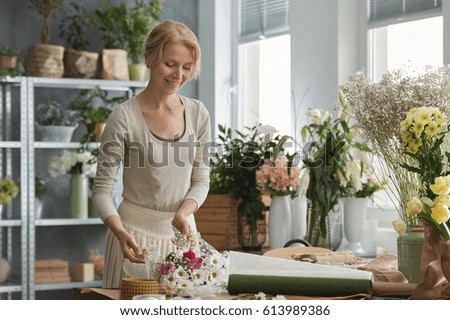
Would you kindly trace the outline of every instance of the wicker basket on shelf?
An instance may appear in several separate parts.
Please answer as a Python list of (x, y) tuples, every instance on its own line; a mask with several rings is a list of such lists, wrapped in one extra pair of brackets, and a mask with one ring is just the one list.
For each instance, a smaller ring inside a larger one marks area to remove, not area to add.
[(27, 76), (29, 76), (59, 78), (63, 77), (64, 73), (63, 57), (64, 53), (64, 47), (55, 45), (41, 44), (35, 44), (30, 47), (28, 51)]

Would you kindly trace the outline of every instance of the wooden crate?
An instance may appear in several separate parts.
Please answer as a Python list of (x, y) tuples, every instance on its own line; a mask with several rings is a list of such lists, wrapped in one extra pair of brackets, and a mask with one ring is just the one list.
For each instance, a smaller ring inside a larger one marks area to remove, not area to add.
[(209, 243), (218, 250), (231, 250), (240, 248), (237, 238), (238, 232), (238, 214), (237, 210), (238, 202), (230, 196), (226, 194), (219, 195), (208, 195), (208, 196), (204, 203), (195, 214), (197, 228), (204, 240)]

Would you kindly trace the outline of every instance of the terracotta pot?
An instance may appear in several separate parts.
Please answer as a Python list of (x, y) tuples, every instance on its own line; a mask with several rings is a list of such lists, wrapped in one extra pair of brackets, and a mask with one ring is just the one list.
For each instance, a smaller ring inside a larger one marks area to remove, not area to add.
[(5, 68), (12, 69), (16, 68), (17, 64), (17, 56), (1, 55), (0, 56), (0, 68)]

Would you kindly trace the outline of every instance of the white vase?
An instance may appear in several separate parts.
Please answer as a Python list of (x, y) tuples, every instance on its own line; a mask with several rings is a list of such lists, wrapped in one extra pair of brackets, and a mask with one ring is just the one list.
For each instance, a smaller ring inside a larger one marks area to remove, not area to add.
[(48, 126), (44, 126), (36, 125), (36, 141), (57, 142), (70, 142), (76, 126), (56, 126), (52, 125)]
[(35, 198), (35, 219), (42, 219), (42, 200), (38, 198)]
[(367, 256), (367, 253), (362, 245), (364, 225), (366, 219), (368, 202), (369, 198), (343, 198), (344, 212), (343, 218), (345, 236), (347, 243), (344, 248), (341, 245), (340, 249), (350, 251), (359, 256)]
[(270, 248), (280, 248), (284, 246), (284, 244), (290, 240), (292, 227), (291, 226), (292, 222), (291, 211), (289, 196), (273, 196), (271, 202), (269, 213), (269, 232)]
[(291, 207), (292, 221), (291, 239), (304, 239), (306, 234), (307, 224), (307, 200), (306, 196), (299, 196), (291, 199), (290, 203)]

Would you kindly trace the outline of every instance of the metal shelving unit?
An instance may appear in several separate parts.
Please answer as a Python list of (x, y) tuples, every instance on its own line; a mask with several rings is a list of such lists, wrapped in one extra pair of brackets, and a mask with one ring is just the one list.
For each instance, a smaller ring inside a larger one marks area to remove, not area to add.
[[(144, 88), (144, 84), (137, 81), (122, 81), (108, 80), (86, 79), (62, 79), (29, 77), (27, 80), (27, 86), (28, 121), (29, 127), (27, 139), (28, 144), (29, 172), (29, 223), (28, 231), (29, 263), (29, 288), (28, 299), (35, 299), (37, 291), (60, 290), (78, 287), (90, 287), (101, 286), (101, 281), (87, 282), (74, 282), (62, 283), (40, 284), (35, 284), (35, 268), (36, 228), (41, 227), (64, 227), (90, 225), (103, 225), (102, 221), (98, 218), (82, 219), (35, 219), (34, 214), (34, 206), (35, 192), (34, 187), (35, 165), (35, 150), (40, 149), (77, 149), (81, 144), (74, 142), (67, 143), (51, 142), (39, 142), (34, 140), (34, 96), (36, 88), (61, 89), (71, 89), (75, 90), (92, 89), (98, 86), (101, 90), (126, 92), (129, 97), (136, 93), (137, 90)], [(99, 147), (98, 143), (90, 143), (89, 147), (94, 148)]]
[[(20, 198), (21, 204), (20, 219), (12, 219), (11, 207), (7, 207), (8, 216), (0, 219), (0, 256), (5, 256), (8, 261), (12, 261), (13, 255), (12, 233), (14, 228), (20, 229), (21, 261), (21, 273), (19, 281), (9, 281), (0, 285), (0, 298), (6, 295), (9, 300), (13, 293), (20, 292), (22, 299), (35, 299), (37, 291), (61, 290), (79, 287), (92, 287), (101, 286), (101, 281), (40, 284), (35, 284), (36, 234), (36, 227), (68, 228), (72, 226), (95, 225), (104, 225), (99, 218), (81, 219), (35, 219), (35, 188), (34, 184), (35, 170), (35, 151), (39, 149), (76, 149), (81, 145), (76, 142), (65, 143), (53, 142), (39, 142), (34, 140), (34, 120), (35, 88), (84, 90), (85, 89), (92, 89), (98, 86), (101, 90), (126, 92), (129, 97), (145, 87), (143, 83), (136, 81), (124, 81), (89, 79), (64, 79), (29, 77), (0, 77), (0, 123), (5, 124), (5, 129), (0, 128), (0, 168), (5, 168), (6, 175), (11, 175), (13, 166), (12, 159), (12, 150), (20, 150)], [(11, 91), (13, 87), (18, 87), (20, 91), (20, 141), (11, 141), (12, 124), (11, 113)], [(98, 143), (90, 143), (90, 147), (94, 148), (98, 147)], [(6, 252), (3, 252), (2, 247), (6, 247)]]
[[(18, 197), (12, 201), (20, 201), (20, 210), (19, 217), (13, 218), (13, 205), (6, 206), (6, 211), (0, 219), (0, 256), (5, 258), (10, 264), (14, 263), (14, 259), (19, 259), (20, 269), (19, 279), (12, 279), (0, 285), (0, 298), (12, 299), (12, 293), (19, 293), (22, 299), (26, 299), (28, 292), (28, 248), (27, 244), (28, 222), (28, 159), (27, 155), (28, 151), (27, 137), (28, 133), (28, 125), (26, 116), (28, 108), (26, 97), (26, 79), (21, 77), (0, 77), (0, 177), (6, 176), (13, 177), (13, 170), (17, 163), (13, 163), (13, 150), (18, 151), (20, 159), (19, 169), (20, 175), (20, 192)], [(19, 105), (15, 104), (14, 107), (20, 107), (19, 139), (13, 140), (13, 125), (12, 121), (13, 101), (13, 90), (19, 89)], [(13, 235), (17, 228), (20, 235), (20, 239), (21, 253), (20, 258), (13, 257), (13, 248), (15, 244)]]

